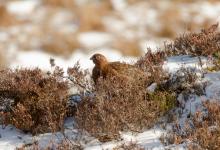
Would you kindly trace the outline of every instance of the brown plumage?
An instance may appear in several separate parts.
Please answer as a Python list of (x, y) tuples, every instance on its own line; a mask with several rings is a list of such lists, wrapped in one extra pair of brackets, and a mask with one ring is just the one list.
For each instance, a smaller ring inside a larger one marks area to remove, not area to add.
[(104, 79), (108, 77), (114, 76), (122, 78), (126, 80), (128, 79), (130, 80), (134, 80), (139, 81), (137, 80), (144, 81), (142, 80), (146, 79), (146, 74), (144, 74), (144, 72), (132, 65), (126, 64), (127, 63), (113, 62), (108, 62), (106, 58), (106, 57), (101, 54), (94, 54), (90, 59), (92, 60), (95, 65), (92, 72), (92, 78), (96, 84), (97, 82), (97, 80), (101, 77), (105, 78)]

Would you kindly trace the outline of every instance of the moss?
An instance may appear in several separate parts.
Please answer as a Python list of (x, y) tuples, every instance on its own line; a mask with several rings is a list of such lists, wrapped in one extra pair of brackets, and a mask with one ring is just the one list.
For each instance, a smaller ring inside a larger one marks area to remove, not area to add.
[(156, 92), (149, 94), (149, 99), (153, 101), (156, 101), (160, 103), (159, 108), (161, 111), (162, 112), (164, 113), (168, 111), (176, 106), (176, 95), (173, 93), (165, 91), (156, 91)]

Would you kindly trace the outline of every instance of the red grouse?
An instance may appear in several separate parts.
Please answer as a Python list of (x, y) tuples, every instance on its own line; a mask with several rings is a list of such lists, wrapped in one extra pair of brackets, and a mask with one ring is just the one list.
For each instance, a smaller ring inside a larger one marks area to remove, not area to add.
[(116, 62), (108, 62), (106, 58), (106, 57), (101, 54), (94, 54), (90, 59), (92, 60), (95, 65), (95, 66), (92, 71), (92, 78), (96, 84), (99, 78), (102, 77), (105, 79), (112, 76), (121, 77), (122, 77), (125, 79), (133, 80), (138, 82), (142, 82), (144, 83), (146, 81), (147, 77), (145, 73), (136, 67), (135, 66), (124, 63)]

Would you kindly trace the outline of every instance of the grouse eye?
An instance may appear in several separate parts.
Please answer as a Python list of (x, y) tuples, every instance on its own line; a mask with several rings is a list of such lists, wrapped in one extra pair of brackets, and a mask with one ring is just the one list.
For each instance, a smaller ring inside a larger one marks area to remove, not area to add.
[(100, 56), (98, 55), (97, 54), (96, 59), (100, 59)]

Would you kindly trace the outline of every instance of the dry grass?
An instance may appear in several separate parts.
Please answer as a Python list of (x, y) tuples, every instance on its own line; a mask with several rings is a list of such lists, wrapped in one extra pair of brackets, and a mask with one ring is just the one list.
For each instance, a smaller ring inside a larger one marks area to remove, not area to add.
[(2, 69), (6, 67), (7, 65), (7, 59), (5, 55), (4, 56), (3, 51), (0, 51), (0, 69)]
[(66, 35), (59, 33), (55, 32), (51, 32), (53, 33), (46, 34), (44, 38), (46, 39), (44, 40), (43, 40), (41, 44), (42, 44), (41, 47), (43, 50), (52, 54), (66, 56), (66, 57), (71, 55), (77, 48), (80, 48), (80, 45), (77, 39), (76, 35)]
[(90, 30), (104, 31), (105, 29), (105, 28), (102, 22), (102, 17), (108, 14), (112, 9), (112, 5), (110, 1), (106, 1), (90, 2), (88, 1), (86, 4), (80, 5), (75, 4), (74, 0), (44, 0), (43, 4), (44, 4), (55, 7), (63, 7), (67, 8), (72, 11), (73, 11), (74, 14), (76, 14), (76, 19), (78, 23), (79, 21), (79, 31), (92, 31)]
[(55, 7), (60, 7), (71, 8), (72, 9), (76, 7), (75, 1), (73, 0), (43, 0), (43, 4)]
[(0, 4), (0, 18), (1, 18), (0, 22), (0, 26), (7, 27), (13, 25), (15, 25), (17, 22), (18, 24), (18, 22), (14, 16), (8, 12), (4, 4)]
[(158, 30), (155, 34), (159, 37), (173, 38), (177, 36), (178, 34), (178, 30), (179, 28), (183, 28), (184, 23), (183, 22), (180, 16), (181, 14), (180, 10), (178, 9), (174, 6), (176, 4), (171, 4), (171, 6), (167, 9), (160, 12), (158, 20), (160, 20), (161, 24), (161, 29)]
[(190, 6), (194, 4), (192, 3), (197, 3), (196, 1), (188, 0), (176, 0), (178, 1), (170, 2), (169, 3), (169, 7), (162, 8), (161, 6), (156, 3), (156, 6), (159, 11), (158, 12), (158, 18), (157, 18), (160, 22), (159, 28), (157, 29), (152, 29), (153, 33), (154, 34), (159, 37), (162, 37), (174, 39), (176, 36), (180, 36), (178, 35), (183, 32), (189, 31), (191, 32), (196, 31), (200, 28), (206, 28), (210, 26), (213, 21), (213, 19), (204, 17), (202, 21), (198, 23), (197, 19), (196, 18), (201, 15), (199, 11), (197, 11), (189, 9), (186, 14), (188, 14), (191, 18), (192, 19), (188, 19), (184, 16), (185, 12), (184, 11), (180, 9), (185, 5), (184, 7)]
[(135, 39), (132, 40), (126, 39), (122, 37), (120, 38), (116, 38), (113, 43), (113, 48), (120, 51), (123, 55), (128, 56), (140, 56), (142, 53), (139, 43), (139, 40)]
[(58, 68), (51, 74), (45, 74), (39, 69), (30, 70), (28, 69), (14, 70), (14, 71), (6, 69), (1, 71), (0, 74), (1, 79), (0, 82), (1, 85), (0, 90), (0, 97), (3, 99), (12, 99), (14, 103), (8, 104), (7, 110), (9, 115), (6, 118), (6, 124), (12, 124), (16, 127), (26, 132), (30, 132), (34, 134), (49, 132), (52, 132), (63, 129), (63, 123), (65, 115), (66, 115), (68, 87), (66, 82), (62, 78), (62, 71)]
[(76, 11), (77, 19), (79, 22), (79, 30), (82, 31), (89, 31), (93, 30), (98, 31), (104, 31), (105, 29), (105, 27), (102, 21), (103, 16), (109, 11), (109, 7), (108, 5), (99, 3), (99, 4), (92, 3), (90, 4), (84, 5), (77, 8)]

